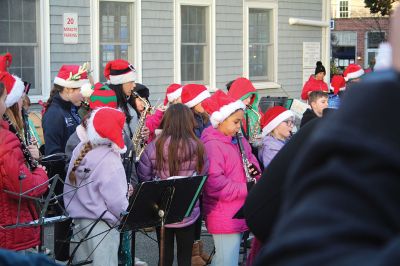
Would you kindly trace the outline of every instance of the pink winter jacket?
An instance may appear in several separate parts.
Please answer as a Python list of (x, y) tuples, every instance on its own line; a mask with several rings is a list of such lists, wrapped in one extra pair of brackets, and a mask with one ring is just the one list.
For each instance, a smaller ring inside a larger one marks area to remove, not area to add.
[[(243, 168), (239, 148), (234, 138), (224, 135), (219, 131), (212, 127), (208, 127), (203, 132), (201, 138), (204, 144), (209, 162), (208, 180), (206, 182), (203, 193), (203, 206), (207, 230), (212, 234), (224, 234), (244, 232), (248, 229), (244, 219), (234, 219), (232, 218), (244, 203), (247, 195), (246, 179)], [(246, 154), (250, 162), (260, 169), (259, 165), (256, 158), (251, 152), (251, 147), (245, 139), (242, 139)]]
[(155, 139), (155, 131), (160, 125), (164, 114), (165, 113), (159, 110), (155, 110), (157, 111), (155, 113), (151, 115), (147, 115), (145, 120), (145, 124), (148, 129), (149, 129), (150, 133), (147, 143), (149, 143), (153, 140)]

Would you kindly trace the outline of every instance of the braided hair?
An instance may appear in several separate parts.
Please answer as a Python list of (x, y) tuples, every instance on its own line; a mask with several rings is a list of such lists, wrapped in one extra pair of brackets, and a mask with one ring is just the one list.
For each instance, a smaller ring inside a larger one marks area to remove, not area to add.
[(87, 142), (84, 146), (76, 160), (75, 159), (74, 165), (70, 173), (69, 178), (71, 184), (76, 185), (76, 176), (75, 172), (79, 166), (81, 162), (88, 152), (92, 150), (92, 146), (90, 142)]

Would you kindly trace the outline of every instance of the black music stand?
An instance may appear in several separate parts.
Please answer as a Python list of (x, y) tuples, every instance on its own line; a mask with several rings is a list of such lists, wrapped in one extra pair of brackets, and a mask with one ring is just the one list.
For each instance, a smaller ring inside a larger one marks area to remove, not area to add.
[(120, 230), (136, 230), (149, 227), (157, 226), (161, 226), (160, 235), (160, 252), (159, 256), (160, 266), (164, 265), (164, 241), (165, 225), (182, 221), (185, 217), (189, 217), (207, 179), (207, 176), (193, 176), (189, 177), (177, 177), (164, 180), (145, 182), (138, 185), (135, 189), (135, 191), (131, 198), (127, 212), (122, 218)]

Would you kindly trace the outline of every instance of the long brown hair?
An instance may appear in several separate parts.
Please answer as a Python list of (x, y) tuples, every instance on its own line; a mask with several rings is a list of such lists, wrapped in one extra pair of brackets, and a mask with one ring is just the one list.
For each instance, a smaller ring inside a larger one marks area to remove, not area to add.
[(71, 184), (76, 185), (76, 176), (75, 172), (83, 159), (86, 155), (88, 152), (92, 150), (92, 146), (90, 142), (87, 142), (83, 147), (83, 148), (80, 152), (79, 156), (77, 158), (74, 163), (74, 165), (70, 173), (69, 178)]
[(15, 128), (23, 139), (24, 137), (24, 124), (22, 116), (20, 111), (18, 102), (7, 108), (5, 113), (9, 118), (12, 123), (15, 127)]
[[(198, 174), (202, 171), (204, 164), (204, 147), (200, 140), (195, 136), (194, 131), (195, 120), (192, 111), (183, 104), (178, 103), (170, 106), (166, 111), (163, 117), (162, 124), (162, 132), (155, 144), (156, 150), (156, 171), (161, 172), (164, 167), (164, 145), (168, 138), (170, 138), (168, 149), (168, 158), (169, 175), (171, 176), (178, 175), (181, 165), (186, 161), (190, 161), (193, 156), (197, 156), (196, 171)], [(195, 148), (193, 148), (192, 141), (196, 143)]]

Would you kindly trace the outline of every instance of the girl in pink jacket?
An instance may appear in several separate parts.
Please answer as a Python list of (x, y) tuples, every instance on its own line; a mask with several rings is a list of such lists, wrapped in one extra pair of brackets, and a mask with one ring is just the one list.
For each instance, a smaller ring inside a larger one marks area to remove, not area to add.
[[(245, 106), (240, 100), (236, 101), (231, 98), (221, 91), (217, 91), (213, 96), (203, 102), (203, 106), (210, 115), (212, 127), (208, 127), (203, 131), (201, 139), (204, 143), (206, 152), (209, 159), (209, 166), (208, 179), (204, 187), (203, 204), (206, 226), (209, 232), (213, 236), (216, 252), (212, 265), (238, 266), (240, 244), (242, 233), (248, 229), (244, 219), (234, 219), (233, 217), (242, 206), (247, 195), (246, 177), (244, 171), (241, 155), (235, 134), (240, 131), (241, 122), (243, 118)], [(242, 138), (245, 154), (252, 165), (249, 167), (250, 173), (253, 177), (259, 178), (259, 166), (256, 158), (251, 152), (251, 148), (246, 140)]]

